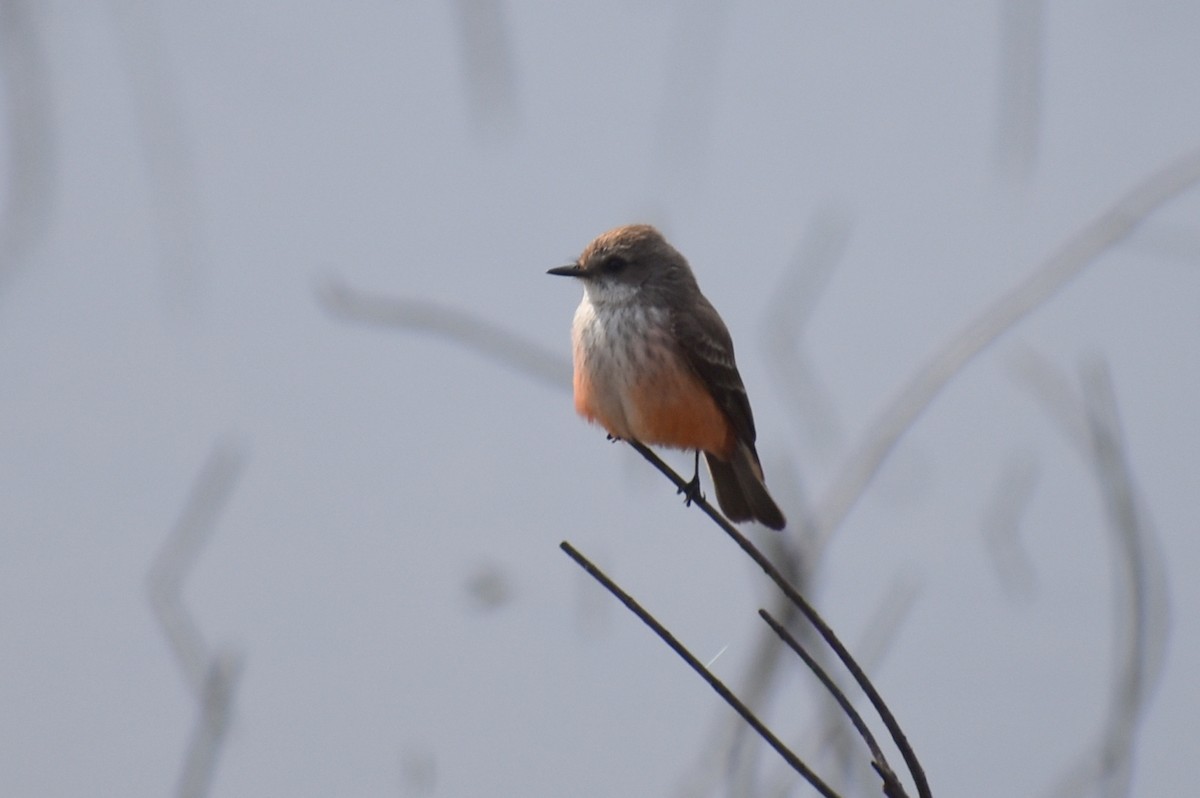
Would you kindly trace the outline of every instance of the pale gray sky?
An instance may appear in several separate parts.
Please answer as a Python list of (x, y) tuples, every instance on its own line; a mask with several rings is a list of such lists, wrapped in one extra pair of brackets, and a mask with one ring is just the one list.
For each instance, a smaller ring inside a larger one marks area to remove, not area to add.
[[(556, 548), (564, 537), (600, 563), (697, 653), (736, 687), (762, 634), (755, 610), (775, 596), (741, 554), (642, 461), (573, 415), (566, 367), (541, 380), (435, 335), (345, 323), (322, 308), (318, 289), (330, 279), (365, 295), (424, 300), (476, 316), (565, 359), (578, 287), (545, 276), (609, 226), (653, 221), (684, 254), (731, 329), (755, 411), (768, 484), (794, 516), (803, 496), (819, 502), (871, 423), (928, 357), (1138, 182), (1200, 142), (1200, 7), (1188, 2), (1055, 4), (1042, 10), (1041, 35), (1013, 34), (1040, 69), (1031, 104), (1001, 102), (1005, 57), (999, 4), (694, 4), (408, 3), (0, 3), (0, 376), (0, 794), (161, 796), (177, 789), (198, 707), (147, 600), (147, 576), (215, 444), (239, 445), (243, 467), (181, 595), (209, 649), (241, 664), (211, 795), (674, 796), (693, 783), (725, 708), (711, 691)], [(1036, 358), (1080, 391), (1080, 365), (1107, 360), (1134, 479), (1166, 565), (1170, 628), (1161, 680), (1138, 729), (1133, 795), (1183, 795), (1193, 783), (1200, 652), (1197, 393), (1200, 389), (1200, 188), (1171, 203), (966, 368), (920, 417), (831, 540), (814, 599), (853, 648), (898, 579), (917, 595), (876, 675), (940, 796), (1050, 795), (1100, 732), (1122, 641), (1113, 635), (1120, 571), (1093, 467), (1018, 374)], [(779, 381), (768, 316), (799, 253), (827, 230), (845, 233), (798, 343), (808, 374)], [(804, 755), (816, 705), (811, 678), (792, 662), (766, 714)], [(1012, 549), (986, 537), (998, 487), (1014, 473), (1032, 480)], [(762, 785), (788, 783), (782, 762), (761, 753)], [(999, 124), (1000, 109), (1024, 108), (1022, 136)], [(1001, 139), (1029, 148), (1000, 154)]]

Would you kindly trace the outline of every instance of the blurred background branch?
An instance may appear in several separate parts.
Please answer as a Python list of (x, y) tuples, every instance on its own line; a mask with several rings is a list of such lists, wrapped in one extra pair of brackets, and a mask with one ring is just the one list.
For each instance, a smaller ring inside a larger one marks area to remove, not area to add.
[(3, 168), (7, 175), (0, 198), (0, 294), (6, 289), (25, 256), (48, 231), (54, 203), (57, 144), (53, 120), (54, 100), (40, 25), (41, 5), (23, 0), (0, 0), (0, 84), (2, 91), (4, 135), (0, 137), (5, 148)]
[(853, 449), (817, 506), (814, 522), (822, 542), (835, 533), (898, 442), (952, 378), (976, 356), (1027, 315), (1047, 301), (1096, 259), (1128, 236), (1151, 214), (1200, 182), (1200, 147), (1168, 162), (1120, 197), (1113, 205), (1070, 237), (1063, 245), (1022, 282), (988, 306), (919, 368), (868, 428), (859, 444)]
[[(1198, 606), (1194, 408), (1200, 341), (1200, 191), (1157, 205), (1192, 185), (1190, 156), (1167, 165), (1200, 131), (1195, 10), (1186, 4), (1051, 6), (1043, 0), (1005, 0), (1001, 6), (681, 3), (523, 5), (490, 0), (348, 6), (0, 0), (0, 629), (6, 676), (0, 683), (0, 795), (407, 794), (658, 795), (693, 786), (686, 798), (781, 798), (810, 790), (736, 715), (699, 692), (670, 656), (642, 662), (627, 648), (647, 642), (616, 601), (552, 550), (565, 523), (608, 572), (626, 574), (705, 655), (726, 651), (711, 669), (793, 750), (845, 794), (879, 794), (861, 745), (793, 655), (750, 613), (763, 606), (831, 673), (841, 674), (795, 609), (720, 540), (688, 533), (700, 521), (673, 504), (653, 474), (572, 419), (564, 288), (518, 277), (502, 264), (552, 263), (601, 227), (639, 217), (670, 224), (737, 336), (755, 408), (769, 486), (795, 525), (786, 536), (745, 528), (754, 545), (833, 623), (903, 719), (941, 791), (955, 795), (1189, 795), (1189, 725), (1200, 710), (1188, 664), (1199, 659), (1197, 621), (1157, 597), (1158, 567), (1169, 568), (1175, 607)], [(1092, 350), (1111, 358), (1110, 415), (1092, 379), (1042, 363), (1043, 411), (1029, 413), (977, 355), (1008, 328), (1058, 365)], [(218, 444), (187, 502), (165, 489), (184, 454), (232, 423), (257, 440), (252, 492), (239, 447)], [(678, 580), (649, 570), (678, 535)], [(640, 509), (669, 519), (648, 535), (627, 524)], [(349, 264), (317, 291), (306, 277), (322, 264)], [(256, 531), (218, 547), (217, 527), (235, 521)], [(223, 639), (254, 641), (252, 674)], [(1179, 171), (1117, 198), (1158, 166)]]
[(205, 640), (198, 623), (182, 597), (184, 582), (215, 529), (218, 517), (227, 504), (245, 463), (245, 456), (239, 446), (221, 442), (214, 447), (195, 482), (182, 512), (151, 567), (148, 576), (149, 599), (164, 635), (196, 701), (197, 717), (178, 782), (177, 793), (182, 798), (199, 798), (209, 793), (221, 747), (229, 727), (237, 683), (241, 673), (241, 656), (233, 651), (212, 648)]
[(132, 95), (134, 111), (150, 196), (149, 207), (153, 220), (167, 316), (194, 315), (199, 310), (204, 284), (204, 239), (201, 223), (201, 201), (189, 125), (184, 117), (180, 88), (168, 50), (163, 46), (158, 17), (161, 5), (151, 0), (109, 0), (114, 25)]
[(766, 371), (774, 380), (777, 397), (788, 406), (788, 417), (800, 430), (798, 449), (826, 456), (841, 446), (842, 430), (834, 402), (809, 360), (803, 341), (806, 327), (824, 295), (825, 290), (849, 243), (852, 226), (848, 218), (837, 210), (826, 208), (813, 215), (801, 239), (796, 257), (775, 285), (763, 315), (760, 337), (772, 367)]
[(1030, 557), (1021, 540), (1022, 520), (1034, 494), (1038, 479), (1038, 466), (1030, 457), (1018, 456), (1010, 459), (1004, 466), (991, 500), (985, 510), (982, 522), (983, 535), (1001, 586), (1011, 598), (1032, 598), (1037, 586), (1037, 576)]
[(1024, 350), (1020, 362), (1020, 375), (1072, 446), (1092, 469), (1108, 523), (1113, 564), (1114, 632), (1114, 663), (1108, 713), (1097, 738), (1049, 794), (1062, 798), (1080, 798), (1090, 795), (1115, 798), (1132, 795), (1132, 769), (1140, 724), (1162, 675), (1169, 633), (1168, 592), (1165, 563), (1159, 544), (1142, 508), (1120, 422), (1114, 386), (1106, 362), (1095, 360), (1082, 369), (1082, 394), (1074, 390), (1065, 376), (1032, 350)]
[(1027, 180), (1032, 176), (1036, 167), (1041, 133), (1041, 109), (1044, 51), (1044, 0), (1001, 0), (1000, 36), (999, 99), (997, 106), (997, 158), (1002, 171), (1018, 179)]
[(459, 41), (459, 54), (462, 60), (468, 107), (474, 130), (480, 135), (495, 136), (511, 133), (519, 121), (518, 94), (518, 79), (508, 21), (507, 4), (499, 0), (455, 0)]
[(560, 389), (569, 389), (571, 384), (571, 365), (569, 360), (542, 346), (526, 339), (473, 313), (430, 301), (384, 297), (357, 290), (336, 279), (329, 279), (318, 290), (318, 301), (328, 314), (335, 319), (417, 333), (429, 333), (470, 349), (533, 380)]

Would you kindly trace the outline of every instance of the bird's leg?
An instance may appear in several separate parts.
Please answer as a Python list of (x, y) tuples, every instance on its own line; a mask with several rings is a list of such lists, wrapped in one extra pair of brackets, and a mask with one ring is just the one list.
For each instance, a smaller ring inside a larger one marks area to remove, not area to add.
[(606, 439), (610, 442), (620, 442), (622, 439), (610, 433), (606, 433)]
[(685, 506), (690, 506), (692, 502), (703, 498), (700, 489), (699, 466), (699, 458), (700, 452), (698, 448), (695, 452), (694, 471), (694, 476), (687, 484), (679, 488), (677, 492), (685, 496)]

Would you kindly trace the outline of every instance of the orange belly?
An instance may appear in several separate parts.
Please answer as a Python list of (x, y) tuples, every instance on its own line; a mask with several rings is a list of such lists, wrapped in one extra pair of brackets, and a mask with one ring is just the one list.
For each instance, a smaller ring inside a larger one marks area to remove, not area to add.
[(682, 368), (667, 366), (640, 374), (638, 378), (614, 384), (598, 385), (584, 362), (577, 358), (574, 381), (576, 411), (582, 416), (603, 426), (613, 436), (649, 444), (709, 452), (723, 459), (730, 459), (736, 442), (732, 426), (703, 383), (692, 373)]

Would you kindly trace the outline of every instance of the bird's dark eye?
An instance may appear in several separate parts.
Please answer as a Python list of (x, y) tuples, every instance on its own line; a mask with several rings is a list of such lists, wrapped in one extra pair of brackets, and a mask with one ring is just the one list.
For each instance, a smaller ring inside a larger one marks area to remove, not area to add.
[(628, 266), (628, 262), (622, 255), (614, 254), (606, 258), (603, 262), (601, 267), (603, 272), (607, 274), (617, 274), (623, 271)]

